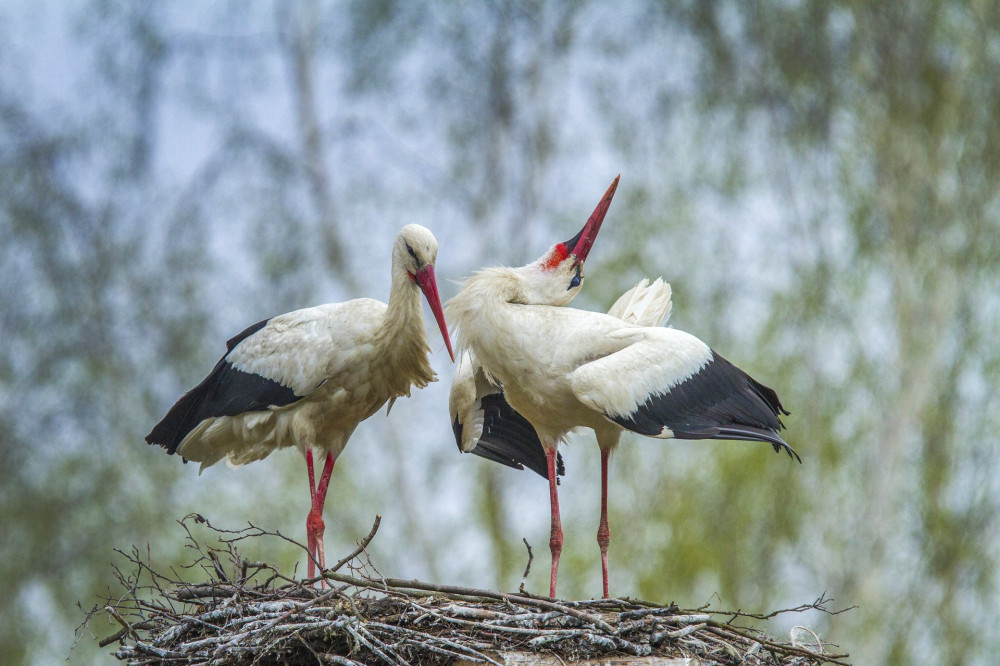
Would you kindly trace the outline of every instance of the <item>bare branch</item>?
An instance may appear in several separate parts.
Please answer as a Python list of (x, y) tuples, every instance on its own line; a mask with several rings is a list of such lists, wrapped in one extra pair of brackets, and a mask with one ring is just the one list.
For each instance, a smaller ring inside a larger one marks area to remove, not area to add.
[(531, 547), (526, 538), (522, 538), (528, 552), (528, 560), (518, 589), (523, 595), (525, 592), (525, 587), (533, 559), (533, 555)]

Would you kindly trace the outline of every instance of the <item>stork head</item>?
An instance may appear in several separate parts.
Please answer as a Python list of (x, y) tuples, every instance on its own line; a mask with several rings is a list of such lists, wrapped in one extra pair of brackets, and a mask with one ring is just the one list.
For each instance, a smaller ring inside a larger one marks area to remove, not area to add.
[(562, 306), (569, 303), (580, 290), (584, 279), (583, 266), (608, 210), (620, 178), (620, 174), (614, 180), (582, 229), (569, 240), (555, 245), (536, 261), (524, 268), (531, 274), (523, 286), (527, 302)]
[(397, 236), (393, 252), (393, 264), (404, 269), (410, 281), (420, 288), (426, 299), (441, 332), (450, 356), (454, 362), (454, 355), (438, 291), (434, 270), (438, 245), (436, 239), (430, 231), (421, 225), (410, 224), (403, 227)]

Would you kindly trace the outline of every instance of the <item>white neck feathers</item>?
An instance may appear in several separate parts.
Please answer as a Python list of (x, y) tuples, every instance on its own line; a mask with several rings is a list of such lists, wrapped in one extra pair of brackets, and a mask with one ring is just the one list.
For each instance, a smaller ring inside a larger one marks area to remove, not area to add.
[(485, 312), (489, 312), (504, 303), (525, 303), (526, 299), (523, 279), (520, 273), (524, 268), (492, 267), (480, 270), (465, 281), (456, 295), (445, 306), (446, 317), (457, 332), (458, 349), (468, 348), (468, 331), (477, 330), (473, 320)]
[(385, 316), (375, 337), (375, 344), (378, 350), (378, 356), (388, 370), (387, 376), (391, 377), (394, 391), (401, 395), (409, 395), (410, 383), (421, 388), (437, 378), (428, 361), (429, 347), (423, 318), (420, 289), (410, 278), (405, 269), (394, 262), (392, 273), (392, 286)]

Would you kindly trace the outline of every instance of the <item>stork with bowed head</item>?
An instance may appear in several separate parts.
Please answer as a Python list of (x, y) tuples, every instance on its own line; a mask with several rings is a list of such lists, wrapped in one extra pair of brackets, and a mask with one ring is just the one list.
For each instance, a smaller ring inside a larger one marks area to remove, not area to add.
[[(584, 263), (604, 219), (619, 181), (616, 177), (581, 232), (565, 243), (558, 243), (535, 262), (519, 268), (485, 268), (467, 280), (445, 307), (457, 329), (460, 351), (470, 350), (486, 378), (501, 389), (510, 409), (531, 424), (545, 452), (550, 486), (551, 523), (550, 542), (551, 555), (550, 596), (555, 598), (559, 558), (563, 544), (555, 469), (558, 444), (577, 426), (594, 429), (602, 454), (602, 514), (598, 532), (605, 597), (608, 593), (607, 550), (610, 539), (606, 513), (607, 463), (624, 429), (659, 438), (748, 440), (765, 442), (798, 457), (777, 433), (783, 426), (779, 417), (784, 411), (776, 393), (739, 370), (696, 337), (676, 329), (647, 326), (654, 310), (633, 322), (614, 316), (563, 307), (581, 290)], [(510, 442), (493, 447), (509, 453), (521, 444)]]
[[(438, 244), (430, 231), (415, 223), (402, 228), (395, 239), (392, 254), (392, 280), (388, 304), (365, 298), (301, 309), (258, 322), (228, 341), (226, 353), (203, 382), (182, 396), (145, 439), (200, 465), (201, 471), (223, 459), (236, 466), (263, 459), (277, 449), (296, 446), (305, 456), (312, 504), (306, 520), (309, 556), (308, 578), (315, 576), (315, 565), (325, 569), (323, 508), (334, 464), (357, 425), (400, 396), (409, 396), (411, 385), (421, 389), (437, 378), (428, 360), (429, 349), (423, 319), (419, 292), (423, 292), (453, 361), (454, 357), (441, 305), (434, 270)], [(325, 455), (324, 467), (317, 485), (314, 472), (313, 450)]]

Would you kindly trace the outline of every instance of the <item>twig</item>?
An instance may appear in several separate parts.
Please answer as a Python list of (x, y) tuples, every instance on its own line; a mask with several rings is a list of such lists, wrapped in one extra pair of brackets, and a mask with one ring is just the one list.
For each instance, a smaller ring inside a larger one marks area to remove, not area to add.
[(367, 546), (372, 540), (377, 532), (380, 525), (381, 515), (376, 515), (373, 525), (368, 535), (358, 544), (357, 548), (348, 555), (337, 562), (334, 566), (327, 569), (324, 571), (336, 572), (348, 562), (358, 556)]
[[(740, 618), (762, 621), (781, 613), (817, 610), (834, 615), (824, 594), (811, 604), (766, 614), (713, 611), (681, 611), (674, 605), (627, 599), (553, 601), (523, 592), (519, 594), (382, 577), (366, 550), (378, 530), (379, 517), (351, 554), (323, 573), (322, 577), (338, 586), (322, 592), (308, 586), (319, 579), (300, 581), (280, 573), (275, 567), (243, 557), (239, 550), (258, 537), (288, 538), (252, 525), (238, 530), (218, 530), (201, 515), (193, 514), (181, 522), (192, 561), (177, 569), (155, 570), (148, 550), (117, 551), (136, 571), (127, 575), (116, 565), (113, 573), (126, 591), (95, 606), (81, 625), (82, 629), (105, 608), (122, 628), (99, 642), (102, 647), (121, 641), (114, 656), (137, 666), (171, 664), (314, 663), (337, 665), (431, 663), (463, 659), (498, 665), (494, 652), (541, 649), (564, 663), (580, 659), (602, 659), (621, 654), (695, 658), (706, 664), (752, 663), (758, 666), (846, 666), (848, 654), (832, 654), (817, 636), (815, 647), (771, 639), (760, 631), (734, 622)], [(206, 545), (199, 530), (188, 530), (191, 520), (212, 530), (221, 547)], [(349, 565), (353, 576), (335, 571)], [(531, 546), (525, 576), (531, 570)]]
[(359, 663), (348, 658), (338, 655), (327, 653), (318, 655), (321, 660), (325, 662), (342, 666), (363, 666)]
[(533, 555), (531, 547), (526, 538), (522, 538), (528, 552), (528, 560), (518, 589), (522, 594), (525, 593), (525, 587), (533, 559)]
[[(552, 610), (557, 610), (597, 627), (609, 634), (615, 634), (614, 629), (604, 621), (591, 615), (558, 603), (537, 599), (532, 597), (495, 592), (486, 590), (449, 585), (441, 585), (412, 580), (408, 581), (394, 578), (386, 578), (380, 581), (389, 587), (396, 588), (422, 590), (450, 594), (506, 600), (535, 606)], [(337, 573), (330, 573), (325, 574), (328, 578), (342, 582), (363, 587), (374, 587), (371, 582)]]
[(332, 588), (325, 593), (289, 610), (276, 618), (263, 628), (263, 632), (272, 629), (280, 623), (294, 614), (299, 613), (317, 603), (328, 600), (341, 592), (336, 588)]
[(122, 626), (124, 633), (119, 636), (119, 638), (126, 633), (131, 636), (135, 640), (139, 642), (140, 638), (135, 629), (121, 616), (116, 608), (110, 605), (106, 605), (105, 608), (114, 619)]
[(215, 575), (224, 582), (230, 582), (219, 560), (217, 552), (213, 549), (209, 549), (208, 555), (213, 564)]

